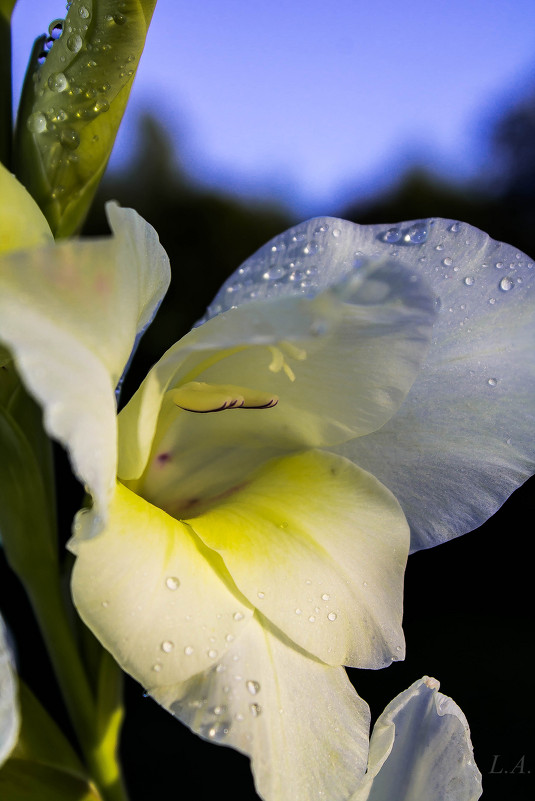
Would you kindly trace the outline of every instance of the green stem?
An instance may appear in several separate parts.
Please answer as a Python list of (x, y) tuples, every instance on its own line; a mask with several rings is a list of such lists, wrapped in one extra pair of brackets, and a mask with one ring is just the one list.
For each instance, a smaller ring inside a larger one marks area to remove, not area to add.
[(11, 15), (6, 11), (0, 9), (0, 161), (10, 170), (12, 165), (12, 152), (13, 130), (12, 107), (12, 78), (11, 55)]
[[(35, 580), (26, 588), (42, 633), (72, 722), (89, 770), (105, 801), (129, 801), (121, 779), (121, 774), (117, 756), (117, 742), (119, 727), (111, 723), (101, 735), (102, 726), (97, 719), (97, 706), (76, 646), (67, 613), (61, 596), (59, 574), (54, 575), (52, 571), (46, 570), (40, 573), (40, 580)], [(116, 711), (111, 719), (118, 717)]]

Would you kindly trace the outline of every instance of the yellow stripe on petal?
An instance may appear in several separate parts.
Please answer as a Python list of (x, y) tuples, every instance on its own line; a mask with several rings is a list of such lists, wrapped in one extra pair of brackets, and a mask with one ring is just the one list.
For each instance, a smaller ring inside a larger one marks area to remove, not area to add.
[(228, 409), (264, 409), (274, 407), (279, 400), (275, 395), (238, 386), (211, 384), (200, 382), (189, 382), (171, 391), (172, 400), (176, 405), (185, 410), (200, 413), (216, 412)]
[(401, 627), (403, 576), (409, 545), (408, 525), (394, 496), (372, 476), (341, 457), (326, 452), (311, 451), (272, 460), (251, 475), (247, 482), (216, 501), (210, 508), (187, 521), (208, 547), (219, 552), (239, 589), (278, 628), (300, 646), (329, 664), (345, 664), (376, 669), (404, 656), (404, 641)]
[(0, 254), (13, 250), (29, 248), (52, 243), (53, 237), (45, 217), (25, 187), (0, 163)]
[(183, 681), (215, 664), (234, 638), (240, 634), (252, 615), (252, 611), (235, 587), (218, 555), (209, 551), (192, 532), (189, 526), (172, 518), (119, 483), (110, 508), (109, 524), (97, 538), (74, 541), (77, 556), (72, 577), (72, 591), (75, 604), (83, 620), (124, 669), (147, 688)]

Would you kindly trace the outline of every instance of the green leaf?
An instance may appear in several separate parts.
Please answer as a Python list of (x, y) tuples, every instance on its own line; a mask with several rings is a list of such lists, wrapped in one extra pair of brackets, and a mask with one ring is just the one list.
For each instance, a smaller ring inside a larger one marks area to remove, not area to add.
[(148, 27), (156, 0), (124, 0), (119, 4), (114, 0), (73, 0), (66, 17), (61, 35), (55, 42), (41, 65), (45, 37), (37, 41), (26, 75), (17, 125), (15, 155), (17, 175), (36, 200), (46, 217), (55, 236), (64, 237), (74, 234), (81, 226), (108, 161), (144, 45)]
[(88, 781), (45, 765), (16, 758), (11, 758), (0, 771), (0, 798), (5, 801), (101, 801), (101, 797), (95, 787)]
[[(0, 533), (8, 561), (17, 574), (25, 584), (39, 579), (43, 570), (55, 569), (57, 562), (57, 548), (54, 524), (54, 513), (51, 507), (52, 498), (49, 494), (36, 454), (25, 433), (9, 410), (0, 405), (0, 451), (2, 455), (0, 462)], [(15, 398), (16, 388), (10, 399)]]
[(30, 762), (36, 762), (71, 774), (83, 780), (87, 780), (87, 773), (75, 752), (62, 732), (31, 691), (19, 678), (19, 688), (18, 692), (21, 717), (21, 728), (18, 742), (10, 758)]
[(16, 5), (17, 0), (0, 0), (0, 15), (4, 16), (8, 20), (10, 19), (15, 5)]
[(101, 801), (101, 797), (89, 779), (87, 773), (77, 755), (60, 729), (26, 685), (19, 680), (19, 700), (21, 715), (21, 728), (18, 741), (11, 756), (0, 770), (0, 798), (4, 801), (75, 801)]

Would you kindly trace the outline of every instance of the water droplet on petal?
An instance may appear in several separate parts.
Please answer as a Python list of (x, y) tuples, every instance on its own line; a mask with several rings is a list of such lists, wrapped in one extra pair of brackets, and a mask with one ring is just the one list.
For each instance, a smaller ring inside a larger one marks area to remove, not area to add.
[(489, 378), (487, 382), (488, 385), (492, 387), (494, 387), (497, 385), (498, 381), (498, 379), (496, 378)]
[(395, 243), (401, 240), (402, 235), (401, 231), (397, 228), (391, 228), (386, 231), (383, 236), (383, 240), (388, 243)]
[(177, 590), (180, 585), (180, 582), (178, 578), (174, 576), (168, 576), (165, 582), (166, 586), (168, 589), (173, 591)]
[(466, 286), (473, 286), (475, 282), (475, 281), (474, 277), (470, 276), (468, 276), (464, 278), (463, 281)]
[(211, 650), (208, 650), (207, 654), (210, 659), (215, 659), (218, 655), (218, 651), (214, 649), (209, 649)]
[(152, 670), (155, 672), (160, 672), (162, 668), (161, 664), (159, 663), (157, 663), (152, 666)]
[(161, 650), (165, 652), (165, 653), (169, 653), (173, 650), (174, 646), (174, 643), (170, 641), (163, 641), (161, 645)]
[(263, 599), (265, 597), (265, 593), (261, 591), (260, 590), (257, 594), (257, 595), (259, 599)]
[(233, 616), (233, 618), (235, 621), (239, 621), (243, 620), (244, 616), (241, 612), (235, 612)]
[(335, 621), (337, 618), (337, 616), (335, 612), (330, 612), (327, 616), (329, 621)]
[(508, 291), (512, 289), (514, 285), (514, 283), (512, 279), (508, 277), (503, 277), (505, 278), (502, 278), (499, 284), (499, 288), (503, 291)]
[(456, 233), (458, 233), (460, 229), (460, 224), (459, 222), (455, 222), (450, 226), (448, 230), (451, 232)]
[(321, 596), (323, 600), (328, 601), (330, 599), (330, 595), (327, 593), (325, 593)]
[(302, 610), (300, 608), (296, 608), (295, 610), (295, 614), (300, 615), (302, 614)]
[(82, 5), (79, 9), (79, 16), (83, 19), (88, 19), (90, 15), (90, 11), (86, 7)]
[(341, 230), (338, 228), (333, 228), (332, 231), (332, 236), (336, 238), (338, 238), (341, 234)]
[(247, 682), (246, 680), (246, 687), (248, 691), (251, 695), (256, 695), (260, 690), (260, 684), (256, 681), (252, 680), (248, 680)]
[(194, 651), (193, 647), (189, 646), (187, 646), (184, 648), (184, 652), (186, 656), (192, 655)]
[(498, 269), (502, 269), (504, 267), (504, 263), (499, 261), (497, 263), (496, 261), (495, 267)]
[(259, 704), (253, 703), (249, 705), (249, 707), (250, 711), (253, 716), (253, 717), (257, 717), (261, 714), (262, 710), (262, 708)]
[(425, 243), (428, 237), (429, 231), (427, 225), (424, 223), (417, 223), (409, 228), (407, 232), (404, 237), (404, 241), (411, 244), (421, 244)]
[(451, 257), (445, 257), (443, 260), (443, 264), (448, 267), (452, 265), (453, 261)]

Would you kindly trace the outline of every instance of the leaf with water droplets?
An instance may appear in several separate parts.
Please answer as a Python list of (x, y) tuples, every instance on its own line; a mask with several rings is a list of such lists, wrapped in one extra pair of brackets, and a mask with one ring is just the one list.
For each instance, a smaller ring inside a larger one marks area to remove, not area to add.
[(52, 23), (49, 38), (42, 37), (32, 55), (23, 90), (17, 125), (15, 158), (17, 175), (29, 190), (46, 216), (55, 236), (68, 236), (77, 231), (82, 223), (106, 166), (127, 101), (133, 79), (143, 48), (155, 0), (122, 0), (120, 15), (115, 0), (72, 0), (65, 21), (56, 20)]

